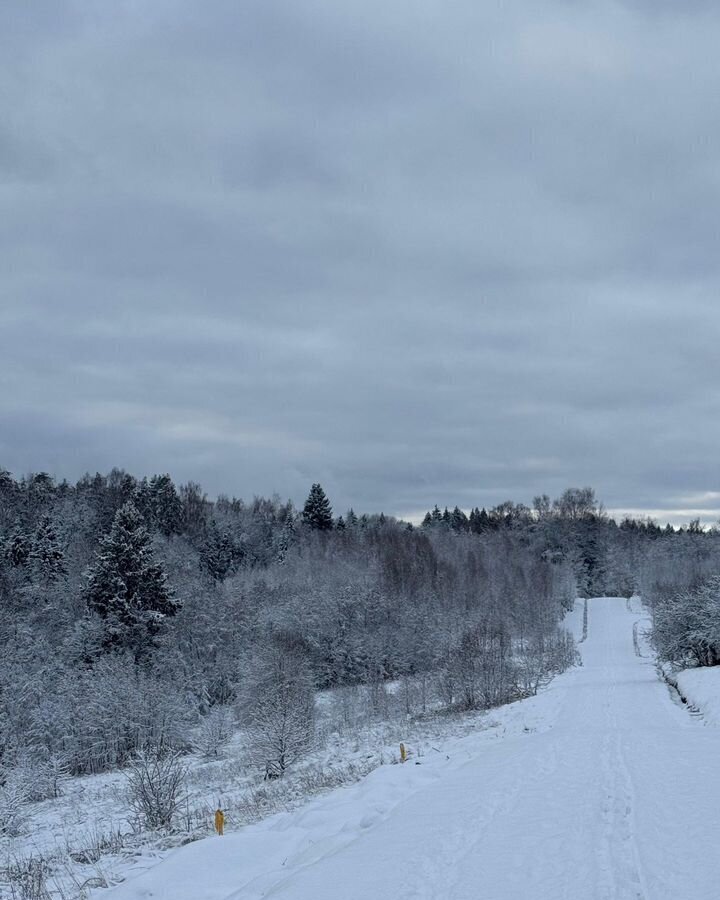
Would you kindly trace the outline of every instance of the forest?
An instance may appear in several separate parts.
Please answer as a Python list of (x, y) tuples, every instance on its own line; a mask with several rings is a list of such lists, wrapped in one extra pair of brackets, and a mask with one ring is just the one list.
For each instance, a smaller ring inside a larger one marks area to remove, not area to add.
[(31, 770), (32, 791), (39, 797), (53, 795), (59, 774), (92, 774), (127, 765), (147, 750), (184, 752), (240, 723), (254, 734), (258, 769), (278, 776), (312, 743), (315, 696), (322, 691), (361, 685), (373, 713), (381, 718), (390, 688), (402, 691), (409, 716), (435, 710), (486, 709), (535, 692), (543, 679), (573, 663), (576, 654), (560, 623), (577, 596), (640, 594), (653, 610), (657, 646), (663, 660), (709, 666), (720, 661), (720, 533), (693, 523), (684, 529), (661, 528), (650, 520), (612, 520), (589, 488), (571, 488), (555, 499), (539, 495), (529, 506), (508, 501), (491, 509), (431, 509), (418, 527), (383, 514), (335, 513), (320, 484), (313, 484), (303, 510), (277, 498), (208, 498), (197, 483), (176, 485), (167, 473), (139, 479), (117, 468), (106, 475), (87, 475), (73, 485), (42, 473), (19, 478), (0, 470), (0, 787), (14, 770)]

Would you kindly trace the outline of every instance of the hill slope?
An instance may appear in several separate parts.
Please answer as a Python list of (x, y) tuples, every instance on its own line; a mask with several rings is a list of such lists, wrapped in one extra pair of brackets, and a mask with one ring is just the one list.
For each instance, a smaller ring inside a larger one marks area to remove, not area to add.
[(420, 765), (385, 766), (360, 783), (317, 800), (300, 810), (273, 818), (234, 835), (202, 841), (178, 850), (152, 869), (102, 896), (118, 900), (161, 898), (181, 900), (247, 900), (268, 896), (298, 900), (406, 898), (513, 900), (530, 896), (537, 900), (672, 900), (716, 894), (717, 868), (712, 826), (720, 803), (720, 781), (716, 774), (720, 748), (720, 730), (692, 717), (674, 703), (649, 659), (637, 656), (632, 630), (638, 616), (624, 599), (602, 598), (590, 600), (588, 638), (582, 645), (583, 666), (558, 678), (544, 694), (497, 713), (503, 726), (452, 742)]

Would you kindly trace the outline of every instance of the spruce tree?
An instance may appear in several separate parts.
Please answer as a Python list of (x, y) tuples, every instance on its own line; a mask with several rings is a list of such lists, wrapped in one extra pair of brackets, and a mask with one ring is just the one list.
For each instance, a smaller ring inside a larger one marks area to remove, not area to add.
[(154, 558), (151, 539), (143, 518), (130, 500), (117, 513), (110, 532), (102, 539), (95, 564), (89, 572), (86, 600), (89, 608), (106, 621), (105, 646), (131, 648), (137, 657), (143, 655), (162, 626), (164, 619), (175, 614), (179, 606), (167, 584), (166, 575)]
[(214, 581), (221, 582), (231, 573), (237, 558), (237, 549), (230, 533), (227, 528), (223, 529), (213, 519), (207, 529), (204, 541), (200, 551), (200, 562), (202, 567)]
[(47, 585), (57, 582), (66, 572), (63, 552), (60, 546), (56, 533), (48, 516), (43, 516), (34, 534), (29, 555), (29, 560), (36, 583)]
[(468, 531), (469, 527), (469, 522), (465, 513), (456, 505), (451, 514), (450, 523), (453, 530), (459, 532)]
[(484, 507), (479, 513), (476, 520), (477, 524), (478, 533), (483, 533), (495, 527), (489, 515)]
[(12, 567), (21, 567), (27, 565), (32, 547), (31, 540), (19, 525), (16, 525), (13, 531), (3, 547), (3, 553), (6, 558)]
[(302, 518), (304, 523), (314, 530), (328, 531), (333, 528), (332, 508), (319, 482), (312, 485), (312, 486), (303, 510)]
[(160, 532), (167, 537), (181, 533), (183, 524), (183, 506), (170, 475), (155, 475), (151, 480), (149, 486), (150, 501), (153, 522)]

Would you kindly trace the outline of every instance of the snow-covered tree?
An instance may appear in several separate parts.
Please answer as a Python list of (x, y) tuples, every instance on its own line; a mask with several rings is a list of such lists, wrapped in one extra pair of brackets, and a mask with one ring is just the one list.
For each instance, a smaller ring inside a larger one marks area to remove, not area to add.
[(250, 729), (252, 754), (256, 763), (279, 775), (309, 749), (314, 735), (314, 687), (307, 663), (296, 650), (278, 645), (271, 648), (255, 663), (248, 685), (248, 721)]
[(161, 533), (167, 537), (181, 532), (183, 523), (183, 505), (172, 480), (169, 474), (155, 475), (150, 481), (149, 492), (153, 523)]
[(327, 531), (332, 530), (333, 526), (333, 518), (331, 505), (323, 489), (319, 483), (312, 484), (312, 486), (304, 507), (302, 515), (304, 523), (314, 530)]
[(128, 502), (118, 512), (110, 532), (101, 542), (96, 561), (89, 573), (86, 597), (89, 609), (97, 613), (106, 622), (105, 639), (107, 645), (131, 648), (139, 656), (148, 649), (166, 617), (176, 615), (179, 605), (167, 583), (167, 576), (155, 560), (150, 537), (143, 518), (132, 502)]
[(27, 564), (29, 559), (32, 547), (32, 541), (20, 526), (16, 525), (12, 532), (4, 543), (3, 550), (3, 554), (12, 567), (21, 567)]
[(63, 553), (54, 527), (49, 516), (45, 515), (41, 518), (32, 540), (28, 561), (35, 581), (39, 584), (46, 586), (53, 584), (66, 574), (66, 570)]

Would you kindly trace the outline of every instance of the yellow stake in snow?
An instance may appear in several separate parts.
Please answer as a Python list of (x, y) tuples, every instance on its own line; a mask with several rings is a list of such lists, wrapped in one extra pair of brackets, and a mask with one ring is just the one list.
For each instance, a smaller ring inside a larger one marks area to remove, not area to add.
[(224, 822), (225, 818), (222, 810), (218, 808), (215, 813), (214, 824), (215, 822), (215, 829), (218, 834), (222, 836), (224, 833)]
[(400, 743), (400, 755), (401, 763), (404, 763), (407, 759), (407, 754), (406, 749), (404, 743)]

